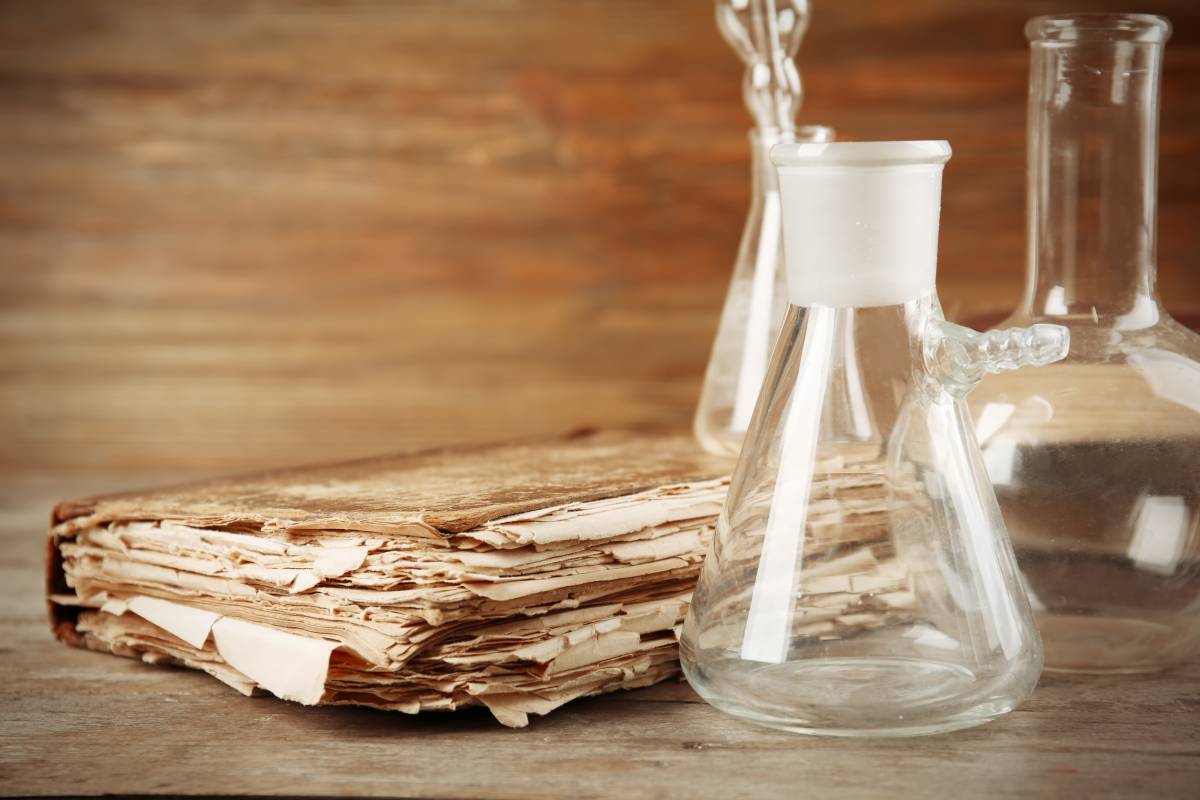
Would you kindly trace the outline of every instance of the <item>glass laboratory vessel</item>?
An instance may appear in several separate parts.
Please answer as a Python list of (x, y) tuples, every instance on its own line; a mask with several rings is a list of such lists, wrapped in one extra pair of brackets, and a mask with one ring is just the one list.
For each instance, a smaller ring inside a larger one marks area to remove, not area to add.
[(1155, 290), (1157, 127), (1162, 50), (1171, 30), (1166, 19), (1143, 15), (1084, 14), (1034, 18), (1026, 27), (1032, 50), (1028, 124), (1028, 273), (1022, 304), (1004, 325), (1052, 322), (1071, 329), (1071, 353), (1064, 362), (1039, 370), (989, 377), (972, 396), (972, 411), (985, 458), (1045, 642), (1047, 669), (1120, 674), (1152, 671), (1200, 654), (1200, 337), (1169, 317)]
[(753, 129), (750, 134), (752, 153), (752, 199), (694, 419), (694, 433), (706, 451), (735, 457), (741, 446), (787, 307), (777, 173), (768, 156), (772, 147), (783, 142), (829, 142), (833, 137), (832, 129), (821, 126), (807, 126), (787, 135), (773, 129)]
[(797, 128), (795, 120), (802, 98), (801, 80), (794, 60), (809, 20), (809, 0), (715, 0), (717, 28), (746, 65), (743, 89), (745, 103), (757, 125), (750, 133), (752, 157), (752, 200), (693, 422), (694, 433), (702, 447), (715, 454), (734, 456), (739, 451), (786, 308), (778, 184), (768, 153), (778, 143), (830, 141), (834, 131), (817, 125)]
[(702, 697), (724, 711), (762, 724), (801, 733), (849, 736), (924, 734), (978, 725), (1012, 709), (1032, 691), (1041, 670), (1041, 644), (962, 397), (987, 373), (1058, 360), (1068, 347), (1065, 329), (1052, 325), (982, 334), (945, 322), (934, 286), (942, 169), (951, 152), (946, 141), (779, 145), (771, 154), (780, 171), (789, 307), (681, 636), (681, 660), (688, 679)]

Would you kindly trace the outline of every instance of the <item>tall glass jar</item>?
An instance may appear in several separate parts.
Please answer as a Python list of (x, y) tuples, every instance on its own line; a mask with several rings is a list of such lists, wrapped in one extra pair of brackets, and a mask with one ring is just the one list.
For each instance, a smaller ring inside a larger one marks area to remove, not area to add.
[(1155, 290), (1157, 127), (1162, 50), (1171, 30), (1167, 19), (1147, 15), (1082, 14), (1033, 18), (1026, 26), (1032, 52), (1028, 117), (1028, 277), (1023, 303), (1002, 327), (1051, 322), (1069, 327), (1072, 347), (1066, 361), (1042, 369), (988, 377), (970, 399), (977, 433), (1043, 636), (1047, 669), (1086, 672), (1145, 672), (1176, 663), (1200, 651), (1200, 337), (1175, 322), (1165, 311)]

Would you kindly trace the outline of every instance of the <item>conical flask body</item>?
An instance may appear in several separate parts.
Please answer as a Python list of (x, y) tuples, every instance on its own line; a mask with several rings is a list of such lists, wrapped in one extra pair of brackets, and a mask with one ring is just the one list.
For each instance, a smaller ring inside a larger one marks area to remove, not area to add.
[(1014, 708), (1033, 688), (1041, 669), (1041, 647), (994, 495), (963, 402), (945, 370), (961, 353), (941, 338), (947, 327), (932, 290), (908, 302), (864, 307), (813, 305), (789, 310), (738, 462), (730, 492), (681, 637), (681, 658), (689, 681), (707, 701), (735, 715), (797, 732), (842, 735), (900, 735), (928, 733), (976, 725)]

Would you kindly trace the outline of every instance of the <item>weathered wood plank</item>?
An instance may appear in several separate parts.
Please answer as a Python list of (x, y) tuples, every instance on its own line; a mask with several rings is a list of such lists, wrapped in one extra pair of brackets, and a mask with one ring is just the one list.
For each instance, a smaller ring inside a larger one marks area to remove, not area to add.
[[(252, 3), (14, 0), (0, 5), (0, 395), (0, 468), (97, 469), (134, 466), (214, 470), (352, 456), (407, 446), (549, 432), (577, 423), (687, 425), (747, 204), (747, 115), (740, 102), (740, 64), (715, 30), (707, 0), (545, 0), (378, 3), (311, 0)], [(1058, 8), (1049, 0), (971, 2), (859, 0), (817, 4), (800, 60), (807, 91), (803, 120), (831, 123), (851, 138), (948, 137), (956, 151), (946, 176), (941, 270), (943, 304), (957, 318), (1015, 302), (1023, 268), (1024, 103), (1027, 56), (1021, 27), (1026, 16)], [(1177, 30), (1167, 50), (1163, 111), (1161, 287), (1176, 307), (1200, 307), (1198, 272), (1200, 189), (1200, 8), (1185, 0), (1158, 0), (1143, 8), (1172, 16)]]

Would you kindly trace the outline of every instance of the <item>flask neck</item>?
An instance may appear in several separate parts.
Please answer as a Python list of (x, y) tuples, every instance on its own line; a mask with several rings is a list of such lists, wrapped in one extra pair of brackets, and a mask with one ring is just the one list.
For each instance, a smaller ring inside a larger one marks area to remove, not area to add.
[(789, 301), (800, 306), (868, 307), (902, 304), (932, 291), (935, 279), (942, 169), (952, 152), (947, 141), (899, 141), (889, 142), (798, 143), (776, 146), (771, 156), (779, 171)]
[(1158, 105), (1162, 50), (1170, 28), (1162, 18), (1130, 15), (1077, 15), (1073, 17), (1037, 18), (1028, 27), (1032, 53), (1028, 116), (1028, 276), (1024, 310), (1030, 317), (1071, 317), (1101, 321), (1124, 329), (1152, 326), (1162, 314), (1155, 290)]

